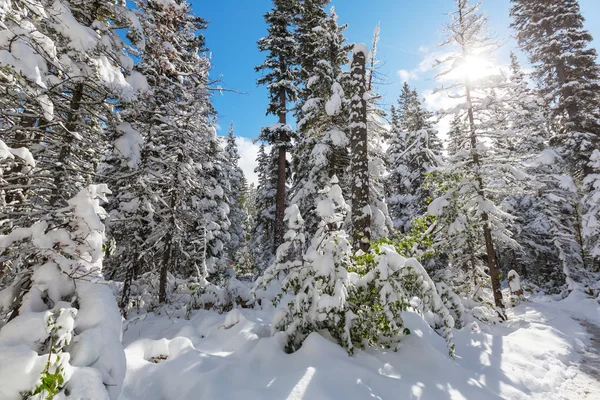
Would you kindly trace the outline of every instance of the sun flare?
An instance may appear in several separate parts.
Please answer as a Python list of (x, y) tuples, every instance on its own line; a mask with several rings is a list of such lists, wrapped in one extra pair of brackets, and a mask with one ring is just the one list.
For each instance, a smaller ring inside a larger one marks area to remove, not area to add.
[(475, 56), (468, 56), (463, 59), (462, 58), (455, 71), (458, 75), (465, 78), (470, 81), (475, 81), (490, 75), (493, 73), (493, 63), (481, 57)]

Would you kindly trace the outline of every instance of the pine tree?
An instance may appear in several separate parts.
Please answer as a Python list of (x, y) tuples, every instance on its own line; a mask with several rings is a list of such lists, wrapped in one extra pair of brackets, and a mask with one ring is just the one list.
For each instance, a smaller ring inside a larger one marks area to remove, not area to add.
[(251, 239), (251, 249), (254, 255), (254, 260), (258, 275), (268, 267), (272, 262), (275, 251), (274, 243), (275, 207), (275, 199), (277, 179), (275, 166), (277, 161), (274, 157), (279, 155), (266, 152), (264, 143), (261, 143), (257, 157), (257, 166), (255, 170), (258, 176), (258, 185), (256, 189), (256, 195), (255, 204), (256, 212)]
[[(587, 175), (584, 181), (584, 189), (586, 193), (583, 199), (583, 203), (585, 212), (583, 216), (583, 235), (592, 258), (596, 268), (600, 267), (600, 173), (596, 173)], [(590, 161), (591, 167), (596, 171), (600, 171), (600, 150), (595, 150), (592, 154)]]
[[(473, 79), (469, 74), (469, 63), (478, 57), (490, 57), (497, 45), (486, 31), (486, 19), (479, 11), (481, 3), (470, 5), (468, 0), (456, 0), (457, 9), (451, 15), (452, 21), (447, 28), (447, 39), (441, 45), (452, 46), (457, 49), (437, 64), (451, 64), (440, 76), (446, 76), (452, 72), (459, 75), (451, 86), (452, 96), (462, 99), (462, 104), (456, 108), (462, 121), (466, 121), (469, 147), (452, 155), (443, 171), (448, 175), (444, 185), (447, 193), (429, 205), (429, 211), (441, 217), (446, 209), (446, 222), (441, 224), (444, 228), (438, 232), (438, 238), (444, 241), (446, 235), (467, 245), (466, 253), (476, 257), (481, 242), (485, 247), (485, 256), (490, 277), (494, 301), (499, 313), (503, 315), (503, 304), (496, 258), (495, 241), (512, 246), (516, 245), (507, 229), (507, 216), (494, 203), (496, 192), (510, 190), (513, 183), (523, 180), (522, 173), (512, 165), (511, 155), (497, 147), (491, 147), (501, 136), (505, 139), (517, 133), (510, 129), (505, 129), (509, 114), (495, 77)], [(467, 235), (473, 225), (481, 233), (480, 237), (460, 237), (461, 228)]]
[(213, 124), (213, 113), (208, 86), (209, 59), (201, 54), (205, 50), (204, 37), (197, 33), (206, 27), (206, 21), (192, 14), (190, 3), (168, 3), (152, 0), (139, 0), (136, 5), (144, 36), (144, 51), (136, 70), (146, 78), (151, 91), (132, 109), (125, 113), (124, 118), (130, 119), (131, 125), (145, 140), (137, 187), (134, 191), (140, 210), (143, 221), (151, 227), (142, 241), (145, 249), (152, 249), (150, 264), (143, 269), (160, 272), (159, 301), (165, 303), (168, 271), (205, 278), (208, 273), (224, 273), (226, 267), (223, 252), (228, 226), (222, 181), (222, 164), (219, 160), (220, 146)]
[(544, 104), (534, 91), (528, 87), (527, 80), (514, 54), (511, 53), (510, 80), (504, 89), (505, 93), (504, 102), (510, 111), (506, 127), (517, 134), (496, 139), (496, 146), (514, 155), (517, 160), (524, 161), (525, 170), (532, 178), (523, 193), (501, 197), (503, 209), (515, 217), (511, 229), (514, 239), (520, 244), (519, 248), (507, 249), (500, 249), (501, 259), (506, 273), (515, 268), (519, 269), (523, 276), (550, 290), (555, 290), (567, 280), (571, 290), (580, 282), (585, 281), (585, 275), (581, 247), (577, 240), (577, 214), (573, 205), (577, 203), (576, 187), (566, 170), (566, 163), (558, 155), (555, 148), (549, 147), (548, 117), (544, 111)]
[(269, 12), (265, 14), (265, 20), (268, 26), (268, 36), (258, 40), (258, 50), (268, 52), (265, 62), (259, 66), (255, 67), (256, 71), (266, 71), (265, 75), (257, 80), (259, 85), (268, 85), (270, 100), (267, 113), (278, 117), (278, 123), (264, 129), (261, 133), (261, 139), (269, 143), (277, 152), (278, 159), (277, 166), (278, 176), (276, 188), (276, 202), (274, 232), (273, 230), (275, 248), (282, 243), (285, 229), (283, 222), (286, 204), (287, 163), (286, 154), (290, 147), (293, 134), (292, 128), (287, 124), (287, 102), (297, 99), (298, 89), (296, 85), (297, 72), (295, 65), (297, 54), (297, 45), (292, 31), (298, 7), (297, 0), (273, 0), (274, 8)]
[(584, 20), (577, 0), (512, 0), (511, 15), (513, 19), (512, 27), (516, 29), (519, 45), (529, 56), (529, 61), (533, 64), (540, 91), (547, 103), (551, 105), (555, 122), (558, 127), (552, 142), (562, 147), (565, 158), (570, 161), (572, 173), (578, 177), (595, 173), (589, 161), (593, 151), (600, 147), (600, 110), (598, 106), (600, 99), (600, 67), (597, 63), (597, 52), (589, 45), (593, 38), (583, 26)]
[[(67, 206), (69, 200), (95, 180), (97, 167), (106, 150), (108, 133), (116, 129), (119, 122), (114, 109), (135, 98), (137, 86), (131, 82), (133, 61), (126, 53), (127, 47), (116, 30), (127, 29), (135, 18), (121, 3), (69, 1), (60, 2), (32, 1), (25, 5), (14, 1), (2, 8), (9, 16), (2, 26), (4, 40), (2, 44), (7, 64), (2, 71), (2, 80), (7, 93), (2, 100), (2, 137), (12, 147), (27, 150), (36, 158), (35, 168), (27, 161), (14, 163), (3, 175), (8, 185), (2, 187), (5, 206), (0, 208), (0, 219), (7, 221), (0, 228), (0, 233), (9, 233), (19, 227), (28, 226), (41, 218), (48, 223), (50, 230), (65, 225), (65, 214), (57, 212)], [(30, 271), (33, 254), (6, 249), (4, 262), (10, 259), (13, 271)]]
[(223, 156), (224, 164), (224, 174), (228, 182), (226, 186), (225, 195), (229, 209), (229, 215), (230, 227), (229, 232), (230, 238), (226, 245), (226, 252), (228, 260), (235, 265), (239, 262), (246, 243), (246, 227), (248, 216), (245, 207), (245, 203), (247, 195), (247, 190), (246, 179), (242, 170), (238, 165), (240, 157), (235, 140), (233, 124), (231, 124), (226, 141), (226, 145)]
[(387, 153), (390, 170), (387, 187), (387, 194), (391, 217), (394, 222), (394, 227), (402, 232), (408, 232), (413, 219), (425, 214), (428, 201), (432, 193), (425, 186), (426, 178), (431, 169), (440, 163), (441, 151), (441, 146), (431, 120), (434, 115), (423, 108), (416, 91), (412, 89), (405, 83), (392, 119), (392, 134)]
[(387, 164), (385, 148), (385, 141), (389, 135), (385, 118), (386, 114), (379, 103), (382, 97), (377, 92), (377, 85), (383, 81), (377, 74), (377, 70), (380, 61), (377, 57), (377, 45), (379, 41), (380, 27), (378, 24), (374, 31), (371, 51), (369, 52), (366, 69), (366, 83), (367, 131), (367, 149), (369, 178), (368, 176), (369, 189), (368, 200), (370, 211), (370, 238), (375, 241), (388, 236), (393, 232), (393, 223), (389, 215), (384, 188), (387, 171)]
[[(316, 215), (310, 212), (323, 197), (318, 191), (328, 183), (333, 175), (344, 176), (348, 165), (348, 103), (344, 89), (347, 82), (347, 74), (342, 72), (342, 66), (348, 62), (347, 54), (349, 46), (345, 44), (343, 33), (345, 26), (338, 26), (336, 11), (332, 8), (329, 16), (326, 17), (319, 29), (312, 29), (311, 43), (315, 48), (311, 47), (313, 53), (302, 56), (312, 58), (314, 63), (313, 75), (307, 78), (307, 86), (301, 93), (306, 96), (298, 124), (299, 135), (294, 151), (294, 180), (291, 192), (291, 203), (298, 205), (301, 213), (307, 216), (305, 223), (307, 236), (309, 240), (316, 231), (319, 221)], [(300, 49), (304, 48), (300, 41)], [(302, 97), (298, 103), (302, 104)]]

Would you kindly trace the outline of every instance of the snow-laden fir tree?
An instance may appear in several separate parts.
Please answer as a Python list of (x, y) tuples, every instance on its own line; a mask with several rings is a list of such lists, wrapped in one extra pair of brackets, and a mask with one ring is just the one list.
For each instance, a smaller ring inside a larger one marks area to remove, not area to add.
[[(600, 173), (596, 173), (587, 175), (584, 181), (584, 192), (586, 193), (583, 199), (583, 203), (585, 212), (582, 223), (583, 236), (586, 243), (589, 254), (594, 264), (593, 267), (598, 268), (600, 265)], [(596, 171), (600, 171), (600, 150), (596, 149), (592, 154), (590, 161), (591, 165), (590, 167)]]
[(230, 227), (228, 232), (230, 237), (225, 247), (228, 262), (232, 263), (236, 266), (242, 257), (246, 246), (246, 226), (248, 217), (245, 205), (247, 194), (247, 190), (246, 179), (242, 170), (238, 164), (240, 157), (232, 124), (228, 132), (225, 149), (223, 154), (224, 168), (224, 174), (228, 184), (225, 189), (225, 195), (229, 208), (229, 217)]
[(366, 93), (365, 98), (367, 110), (367, 139), (369, 199), (370, 217), (370, 236), (373, 241), (389, 236), (393, 230), (393, 224), (389, 214), (385, 191), (385, 177), (387, 173), (387, 164), (385, 148), (385, 141), (389, 136), (387, 120), (385, 120), (386, 114), (379, 102), (383, 98), (377, 92), (378, 84), (383, 83), (383, 79), (379, 77), (377, 69), (381, 62), (377, 57), (377, 45), (379, 41), (380, 26), (376, 25), (373, 35), (372, 48), (368, 55), (366, 70)]
[[(297, 297), (274, 316), (273, 331), (285, 331), (287, 338), (286, 351), (291, 352), (298, 350), (305, 338), (312, 332), (325, 329), (342, 344), (352, 346), (347, 327), (346, 301), (348, 284), (346, 266), (350, 263), (351, 245), (345, 232), (341, 230), (345, 214), (348, 209), (335, 176), (331, 181), (332, 185), (323, 189), (324, 198), (317, 204), (316, 211), (321, 218), (318, 229), (305, 253), (296, 253), (291, 256), (289, 270), (282, 282), (282, 293), (289, 291)], [(291, 218), (288, 238), (296, 234), (297, 230), (293, 224), (300, 217)], [(280, 252), (290, 253), (285, 243), (278, 250), (278, 257)], [(287, 264), (281, 265), (275, 264), (273, 268), (277, 270), (285, 268)], [(298, 212), (297, 207), (293, 206), (292, 211)]]
[(586, 282), (581, 247), (577, 239), (578, 224), (575, 206), (577, 202), (577, 193), (575, 185), (568, 173), (565, 162), (549, 144), (550, 135), (548, 131), (549, 124), (542, 99), (527, 85), (527, 77), (523, 72), (514, 54), (511, 54), (510, 79), (504, 90), (506, 94), (504, 101), (510, 110), (507, 129), (514, 131), (518, 135), (497, 138), (495, 144), (519, 157), (523, 163), (526, 171), (532, 177), (525, 192), (514, 195), (501, 196), (503, 209), (515, 217), (511, 225), (512, 236), (519, 244), (518, 248), (499, 249), (502, 270), (507, 273), (512, 269), (518, 269), (522, 276), (548, 290), (558, 290), (566, 280), (569, 284), (569, 288), (573, 289), (579, 284)]
[[(125, 111), (123, 116), (144, 139), (143, 160), (137, 183), (143, 187), (133, 190), (138, 196), (142, 190), (145, 196), (127, 199), (134, 211), (140, 211), (151, 227), (143, 241), (144, 247), (153, 251), (150, 264), (144, 267), (145, 271), (160, 272), (159, 302), (166, 301), (166, 288), (168, 271), (205, 278), (207, 274), (225, 270), (224, 250), (225, 232), (228, 227), (227, 208), (224, 198), (222, 163), (219, 159), (220, 147), (213, 124), (213, 113), (208, 86), (209, 59), (200, 53), (204, 51), (204, 37), (198, 32), (206, 27), (206, 21), (192, 14), (190, 3), (169, 1), (141, 0), (136, 3), (136, 12), (139, 17), (145, 45), (140, 62), (135, 69), (147, 79), (150, 90), (133, 108)], [(122, 208), (120, 204), (112, 209)]]
[(387, 180), (386, 190), (390, 213), (395, 228), (402, 232), (407, 232), (410, 228), (412, 220), (425, 214), (428, 202), (431, 195), (425, 184), (427, 174), (440, 163), (441, 151), (441, 144), (437, 137), (437, 133), (433, 126), (433, 114), (424, 109), (416, 91), (412, 89), (405, 83), (398, 101), (398, 106), (393, 109), (391, 138), (387, 152), (390, 174)]
[(347, 56), (349, 48), (343, 35), (344, 26), (338, 26), (336, 11), (332, 8), (329, 15), (323, 21), (319, 29), (315, 29), (311, 42), (317, 46), (313, 53), (305, 56), (314, 58), (313, 75), (309, 77), (302, 94), (306, 95), (298, 125), (299, 134), (294, 150), (294, 180), (291, 192), (291, 204), (297, 204), (302, 214), (306, 216), (305, 225), (308, 239), (316, 232), (319, 221), (316, 215), (311, 212), (323, 196), (319, 193), (334, 175), (344, 178), (349, 162), (348, 145), (349, 145), (347, 124), (348, 118), (348, 101), (344, 88), (347, 82), (347, 74), (342, 72), (342, 66), (348, 62)]
[[(17, 227), (6, 235), (0, 235), (0, 249), (14, 249), (18, 254), (29, 255), (29, 268), (23, 270), (11, 281), (0, 280), (0, 324), (3, 340), (0, 351), (12, 354), (12, 361), (20, 365), (29, 365), (28, 369), (19, 372), (24, 379), (19, 379), (4, 387), (3, 394), (12, 398), (50, 398), (57, 394), (63, 398), (65, 393), (78, 398), (88, 398), (96, 396), (114, 400), (119, 396), (125, 374), (125, 356), (120, 342), (122, 334), (121, 319), (114, 297), (108, 286), (98, 283), (102, 278), (104, 227), (102, 220), (106, 215), (100, 204), (110, 192), (105, 185), (91, 185), (69, 200), (66, 207), (53, 213), (62, 215), (42, 216), (30, 226)], [(4, 167), (16, 157), (26, 159), (31, 166), (36, 165), (30, 152), (24, 148), (12, 149), (0, 139), (0, 166)], [(7, 377), (7, 369), (14, 365), (1, 365), (0, 374)], [(50, 225), (57, 220), (64, 222), (60, 226)], [(14, 352), (14, 348), (22, 348), (28, 350)], [(23, 335), (23, 327), (27, 327), (27, 334)]]
[(255, 214), (250, 242), (250, 248), (252, 252), (256, 269), (255, 273), (259, 275), (271, 264), (276, 250), (274, 246), (275, 206), (275, 200), (277, 180), (276, 166), (278, 154), (266, 149), (264, 143), (261, 143), (257, 156), (257, 166), (255, 170), (258, 176), (258, 184), (256, 188), (255, 201), (254, 205), (255, 209)]
[(264, 128), (261, 133), (261, 140), (268, 142), (277, 154), (277, 177), (275, 211), (275, 220), (273, 232), (275, 248), (282, 243), (285, 227), (283, 222), (287, 197), (286, 193), (288, 176), (286, 155), (290, 147), (293, 134), (292, 128), (287, 122), (288, 102), (296, 100), (298, 93), (296, 84), (298, 72), (296, 66), (298, 47), (293, 31), (294, 24), (298, 10), (298, 0), (273, 0), (273, 9), (264, 15), (268, 28), (268, 35), (258, 41), (259, 50), (267, 53), (265, 62), (254, 69), (258, 71), (263, 71), (263, 76), (256, 81), (260, 85), (266, 85), (269, 91), (269, 102), (267, 113), (278, 117), (278, 122), (271, 126)]
[(561, 147), (561, 151), (570, 164), (572, 173), (578, 178), (595, 173), (590, 158), (595, 149), (600, 148), (600, 109), (597, 105), (600, 101), (600, 67), (597, 61), (598, 53), (591, 46), (592, 36), (583, 26), (584, 21), (578, 0), (512, 0), (511, 14), (513, 21), (512, 26), (517, 32), (516, 37), (520, 46), (529, 56), (540, 91), (545, 101), (551, 106), (555, 125), (553, 143)]

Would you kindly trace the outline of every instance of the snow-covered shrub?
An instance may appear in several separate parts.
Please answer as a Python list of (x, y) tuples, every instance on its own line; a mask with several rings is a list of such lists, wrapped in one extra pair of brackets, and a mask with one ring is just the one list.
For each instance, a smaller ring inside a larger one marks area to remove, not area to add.
[(454, 320), (454, 327), (460, 329), (465, 326), (464, 315), (465, 309), (460, 298), (457, 294), (453, 292), (449, 285), (443, 282), (436, 282), (436, 289), (442, 301), (448, 310), (450, 314)]
[(351, 331), (353, 342), (363, 345), (377, 345), (390, 346), (399, 340), (402, 336), (410, 331), (404, 327), (401, 312), (412, 308), (421, 313), (432, 328), (445, 338), (453, 355), (452, 332), (454, 320), (437, 291), (436, 286), (420, 263), (414, 258), (407, 259), (398, 254), (393, 246), (385, 244), (373, 244), (370, 253), (353, 257), (353, 265), (349, 268), (352, 285), (349, 290), (348, 301), (351, 310), (354, 314)]
[(283, 274), (282, 293), (275, 301), (280, 302), (283, 294), (290, 294), (294, 297), (286, 304), (282, 304), (273, 321), (273, 334), (281, 330), (287, 336), (286, 351), (291, 352), (298, 350), (307, 336), (313, 332), (326, 332), (352, 355), (354, 349), (375, 345), (387, 347), (394, 345), (409, 331), (404, 325), (401, 313), (409, 308), (421, 312), (429, 324), (446, 339), (452, 353), (452, 329), (454, 321), (439, 295), (434, 284), (418, 261), (401, 257), (391, 245), (374, 243), (370, 252), (352, 255), (350, 241), (342, 227), (347, 207), (338, 184), (333, 179), (331, 187), (326, 187), (322, 192), (326, 197), (318, 203), (317, 210), (321, 221), (308, 249), (302, 254), (288, 253), (301, 226), (301, 218), (295, 206), (288, 208), (290, 228), (287, 235), (288, 241), (279, 248), (278, 259), (264, 274), (269, 278), (258, 283), (256, 291)]
[[(191, 278), (180, 279), (169, 273), (167, 277), (167, 302), (162, 304), (159, 301), (159, 285), (160, 277), (157, 273), (147, 272), (131, 282), (129, 289), (129, 294), (126, 302), (122, 304), (122, 313), (127, 316), (131, 313), (142, 314), (152, 312), (159, 315), (165, 314), (171, 317), (188, 317), (192, 310), (205, 309), (211, 309), (221, 313), (237, 307), (243, 307), (251, 303), (250, 289), (247, 285), (233, 277), (229, 278), (226, 282), (226, 286), (222, 287), (209, 283), (205, 279)], [(123, 285), (118, 283), (117, 298), (122, 299)]]
[[(121, 342), (121, 316), (111, 291), (107, 285), (102, 284), (102, 269), (104, 230), (102, 219), (106, 214), (99, 203), (109, 191), (105, 185), (92, 185), (68, 201), (68, 207), (47, 218), (28, 228), (16, 228), (10, 234), (0, 236), (0, 252), (9, 248), (22, 254), (20, 270), (12, 284), (0, 292), (0, 361), (6, 356), (5, 362), (0, 362), (0, 375), (14, 378), (9, 385), (0, 385), (0, 398), (10, 400), (24, 397), (52, 398), (53, 394), (68, 395), (73, 398), (95, 398), (116, 399), (120, 392), (125, 372), (125, 358)], [(28, 367), (13, 371), (14, 365), (28, 365)]]

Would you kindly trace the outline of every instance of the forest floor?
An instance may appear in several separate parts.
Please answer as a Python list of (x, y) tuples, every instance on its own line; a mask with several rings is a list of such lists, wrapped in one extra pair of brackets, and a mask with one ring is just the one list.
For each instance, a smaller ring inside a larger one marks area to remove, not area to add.
[(123, 392), (119, 400), (276, 399), (390, 399), (438, 400), (453, 399), (483, 400), (494, 399), (526, 400), (600, 400), (600, 304), (580, 293), (573, 293), (566, 300), (555, 301), (543, 296), (531, 299), (509, 310), (509, 321), (501, 324), (469, 323), (465, 328), (455, 331), (456, 360), (450, 358), (444, 341), (417, 314), (405, 313), (405, 322), (412, 332), (402, 343), (398, 351), (371, 349), (360, 351), (350, 356), (340, 347), (316, 333), (309, 336), (300, 350), (291, 355), (284, 352), (281, 335), (270, 336), (270, 323), (273, 311), (242, 309), (221, 315), (211, 311), (197, 311), (188, 319), (174, 319), (150, 314), (129, 320), (124, 336), (128, 368)]

